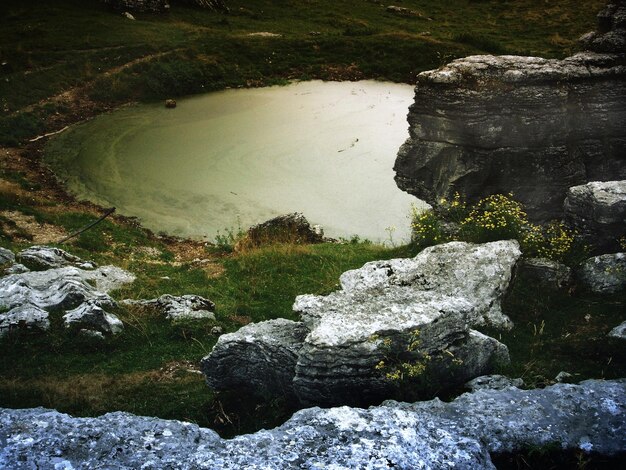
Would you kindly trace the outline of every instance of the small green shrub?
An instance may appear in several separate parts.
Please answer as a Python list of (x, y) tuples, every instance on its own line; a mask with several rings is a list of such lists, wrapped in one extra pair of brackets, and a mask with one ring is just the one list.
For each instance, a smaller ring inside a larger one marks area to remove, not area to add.
[(412, 243), (420, 247), (426, 247), (442, 243), (449, 241), (448, 236), (444, 230), (440, 218), (431, 210), (420, 210), (414, 207), (412, 209)]

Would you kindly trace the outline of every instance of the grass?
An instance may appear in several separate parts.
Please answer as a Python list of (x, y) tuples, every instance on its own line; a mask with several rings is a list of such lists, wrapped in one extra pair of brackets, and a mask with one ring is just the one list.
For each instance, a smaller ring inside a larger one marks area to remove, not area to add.
[[(230, 0), (231, 15), (175, 5), (168, 15), (137, 14), (137, 21), (131, 21), (111, 12), (96, 0), (62, 0), (44, 3), (33, 0), (4, 0), (0, 6), (0, 112), (0, 144), (14, 145), (42, 132), (70, 112), (45, 101), (77, 86), (94, 101), (93, 111), (131, 100), (153, 100), (231, 87), (256, 86), (277, 83), (287, 79), (346, 79), (369, 78), (412, 83), (419, 72), (439, 66), (453, 58), (476, 53), (507, 53), (562, 57), (574, 51), (576, 37), (595, 27), (595, 15), (604, 0), (544, 2), (533, 0), (508, 1), (494, 0), (478, 2), (466, 0), (405, 0), (402, 6), (422, 12), (423, 18), (403, 17), (386, 12), (384, 7), (374, 2), (360, 2), (357, 9), (352, 1), (318, 0), (309, 2), (253, 0)], [(273, 32), (281, 37), (269, 38), (247, 36), (256, 32)]]

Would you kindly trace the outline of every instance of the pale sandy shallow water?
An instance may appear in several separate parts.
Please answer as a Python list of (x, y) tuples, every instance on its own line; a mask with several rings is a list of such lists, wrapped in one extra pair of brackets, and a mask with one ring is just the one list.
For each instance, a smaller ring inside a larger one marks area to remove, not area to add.
[(162, 104), (134, 106), (122, 109), (76, 126), (48, 143), (46, 159), (75, 196), (106, 206), (115, 206), (121, 214), (139, 218), (145, 227), (173, 235), (212, 239), (226, 228), (246, 227), (281, 214), (298, 211), (304, 213), (311, 223), (323, 225), (327, 236), (344, 237), (355, 235), (377, 241), (388, 239), (388, 227), (395, 227), (393, 241), (408, 240), (410, 231), (408, 215), (412, 204), (423, 207), (424, 203), (398, 189), (393, 179), (393, 165), (397, 151), (408, 135), (407, 112), (413, 97), (413, 86), (370, 81), (352, 82), (326, 82), (314, 81), (259, 89), (228, 90), (179, 100), (177, 109), (165, 109)]

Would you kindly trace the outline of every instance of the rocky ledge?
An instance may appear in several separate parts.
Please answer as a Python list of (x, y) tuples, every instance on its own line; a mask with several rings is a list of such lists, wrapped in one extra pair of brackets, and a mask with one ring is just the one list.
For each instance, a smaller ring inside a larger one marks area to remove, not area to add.
[(626, 51), (618, 42), (626, 39), (626, 4), (612, 6), (601, 14), (601, 30), (584, 44), (604, 44), (600, 52), (588, 51), (560, 60), (513, 56), (473, 56), (456, 60), (439, 69), (422, 73), (418, 77), (414, 101), (408, 116), (410, 136), (400, 150), (395, 164), (396, 182), (400, 188), (434, 205), (443, 197), (449, 198), (456, 192), (465, 195), (471, 203), (490, 194), (512, 192), (515, 198), (523, 203), (533, 221), (545, 221), (563, 216), (563, 204), (568, 188), (592, 181), (602, 181), (626, 178)]
[(402, 371), (419, 376), (411, 386), (415, 396), (426, 395), (437, 389), (460, 385), (471, 378), (489, 373), (496, 363), (508, 363), (508, 349), (496, 340), (471, 329), (473, 325), (488, 325), (508, 329), (513, 323), (500, 311), (500, 301), (510, 283), (512, 270), (521, 253), (516, 241), (501, 241), (479, 245), (455, 242), (428, 248), (413, 258), (367, 263), (362, 268), (344, 273), (340, 279), (342, 289), (327, 296), (303, 295), (296, 299), (294, 309), (303, 319), (299, 322), (280, 319), (247, 325), (234, 333), (222, 335), (210, 355), (203, 359), (202, 367), (210, 386), (219, 390), (242, 388), (257, 394), (295, 397), (302, 405), (370, 405), (398, 395), (398, 379), (393, 377)]
[(300, 411), (280, 427), (226, 440), (219, 437), (215, 432), (189, 423), (136, 416), (118, 411), (98, 418), (77, 418), (42, 408), (27, 410), (0, 409), (0, 467), (16, 469), (47, 468), (187, 469), (296, 468), (442, 469), (495, 469), (490, 454), (557, 445), (564, 450), (573, 449), (613, 456), (626, 453), (626, 381), (589, 381), (576, 385), (559, 384), (543, 389), (525, 391), (511, 387), (501, 390), (481, 390), (463, 395), (448, 404), (437, 400), (412, 404), (405, 404), (389, 401), (380, 406), (362, 410), (346, 407), (326, 409), (313, 408)]

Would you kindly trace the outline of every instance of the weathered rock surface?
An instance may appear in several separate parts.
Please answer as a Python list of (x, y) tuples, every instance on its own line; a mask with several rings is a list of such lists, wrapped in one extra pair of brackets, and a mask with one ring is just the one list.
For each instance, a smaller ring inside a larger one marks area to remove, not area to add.
[[(602, 50), (607, 53), (585, 52), (560, 60), (512, 56), (472, 56), (456, 60), (439, 69), (422, 73), (418, 76), (414, 102), (409, 112), (410, 137), (400, 149), (395, 165), (396, 181), (400, 188), (434, 205), (443, 197), (450, 198), (458, 191), (471, 202), (494, 193), (510, 193), (525, 206), (532, 221), (545, 221), (563, 216), (563, 204), (568, 188), (592, 181), (626, 179), (626, 57), (620, 47)], [(623, 26), (623, 6), (613, 12), (611, 22)]]
[(105, 311), (96, 303), (92, 301), (88, 301), (83, 303), (74, 309), (68, 311), (63, 317), (64, 323), (67, 328), (85, 329), (102, 333), (114, 335), (120, 333), (123, 329), (123, 324), (116, 316)]
[(608, 335), (610, 337), (619, 339), (626, 340), (626, 320), (619, 325), (611, 330)]
[(573, 281), (571, 268), (562, 263), (544, 258), (529, 258), (521, 261), (518, 266), (517, 271), (517, 276), (524, 279), (540, 285), (543, 287), (554, 290), (566, 289), (572, 286)]
[(280, 427), (226, 440), (222, 439), (214, 432), (189, 423), (134, 416), (127, 413), (112, 413), (96, 418), (77, 418), (42, 408), (27, 410), (0, 409), (0, 467), (19, 470), (34, 468), (212, 469), (271, 468), (398, 469), (494, 469), (489, 453), (512, 452), (530, 447), (540, 447), (557, 442), (564, 449), (579, 449), (611, 456), (626, 452), (626, 380), (613, 381), (587, 381), (577, 385), (560, 384), (543, 389), (526, 391), (513, 388), (502, 390), (485, 390), (463, 395), (448, 404), (437, 400), (412, 404), (390, 402), (366, 410), (344, 407), (328, 409), (313, 408), (300, 411)]
[(523, 379), (519, 378), (511, 378), (501, 375), (488, 375), (475, 378), (465, 384), (465, 388), (473, 392), (480, 390), (501, 390), (513, 387), (516, 388), (522, 387), (524, 383)]
[[(417, 392), (429, 393), (431, 386), (461, 384), (472, 378), (489, 372), (495, 363), (508, 361), (508, 350), (494, 339), (469, 329), (471, 325), (489, 325), (505, 328), (512, 326), (510, 320), (501, 313), (500, 300), (510, 282), (512, 269), (521, 254), (516, 241), (501, 241), (480, 245), (455, 242), (426, 249), (414, 258), (367, 263), (362, 268), (344, 273), (339, 280), (343, 289), (326, 296), (302, 295), (295, 300), (294, 310), (302, 315), (302, 322), (267, 322), (249, 325), (236, 334), (221, 337), (214, 351), (202, 361), (209, 385), (222, 389), (231, 383), (270, 393), (277, 382), (281, 386), (272, 393), (292, 395), (286, 386), (292, 377), (293, 393), (303, 404), (371, 404), (397, 393), (397, 385), (377, 369), (376, 365), (393, 357), (402, 357), (402, 361), (425, 361), (427, 380)], [(295, 370), (285, 371), (280, 380), (267, 379), (266, 362), (286, 368), (295, 363)], [(256, 349), (270, 352), (275, 358), (262, 360)], [(279, 341), (268, 342), (268, 337), (280, 337)], [(409, 348), (417, 340), (417, 348)]]
[(594, 248), (598, 254), (619, 252), (620, 246), (619, 239), (626, 236), (626, 180), (621, 181), (593, 182), (569, 188), (564, 204), (566, 221), (579, 232), (585, 243)]
[(615, 253), (593, 257), (585, 261), (578, 270), (578, 277), (583, 286), (595, 293), (602, 294), (612, 294), (626, 289), (626, 253)]
[(4, 336), (5, 334), (14, 329), (34, 329), (47, 330), (50, 326), (50, 322), (48, 318), (48, 312), (38, 307), (28, 304), (15, 307), (4, 313), (0, 314), (0, 337)]
[(295, 372), (298, 354), (309, 331), (302, 323), (281, 319), (276, 319), (244, 326), (236, 332), (220, 336), (210, 355), (202, 360), (202, 369), (210, 386), (217, 390), (240, 389), (251, 389), (262, 395), (274, 395), (293, 396), (292, 382)]
[(18, 253), (16, 257), (16, 261), (33, 270), (39, 271), (70, 266), (78, 267), (84, 269), (93, 269), (97, 266), (93, 262), (85, 261), (58, 248), (36, 245), (28, 248)]
[(13, 252), (5, 248), (1, 247), (0, 248), (0, 265), (7, 264), (13, 264), (15, 261), (15, 256)]
[(170, 320), (203, 319), (215, 320), (215, 304), (211, 301), (203, 297), (196, 295), (188, 295), (176, 296), (165, 294), (158, 298), (147, 300), (124, 300), (123, 303), (131, 305), (138, 305), (149, 308), (155, 309), (163, 314), (165, 318)]
[[(7, 309), (6, 313), (0, 315), (0, 336), (15, 328), (30, 328), (49, 329), (49, 313), (66, 313), (64, 318), (67, 326), (74, 325), (109, 334), (115, 334), (122, 330), (122, 324), (116, 316), (103, 310), (115, 307), (117, 303), (106, 293), (134, 281), (135, 276), (115, 266), (106, 266), (95, 268), (94, 264), (86, 262), (62, 250), (54, 248), (35, 246), (19, 253), (17, 259), (29, 263), (32, 267), (45, 270), (31, 271), (19, 264), (14, 264), (13, 268), (22, 266), (13, 273), (0, 278), (0, 309)], [(63, 266), (53, 268), (48, 266)]]

